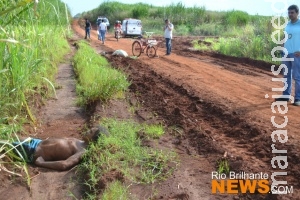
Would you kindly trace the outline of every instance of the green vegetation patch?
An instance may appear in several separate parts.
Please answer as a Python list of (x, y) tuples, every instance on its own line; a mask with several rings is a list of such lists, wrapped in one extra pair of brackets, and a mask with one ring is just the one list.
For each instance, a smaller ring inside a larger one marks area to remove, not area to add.
[(109, 185), (105, 190), (103, 194), (101, 199), (104, 200), (111, 200), (115, 199), (126, 200), (130, 200), (129, 195), (128, 189), (126, 188), (122, 182), (118, 181), (115, 181), (110, 184)]
[(223, 174), (223, 173), (228, 175), (230, 171), (230, 167), (229, 160), (226, 158), (222, 158), (218, 160), (217, 163), (217, 171), (219, 174)]
[(78, 43), (79, 48), (74, 58), (74, 64), (75, 72), (78, 77), (78, 82), (76, 87), (77, 93), (79, 96), (79, 105), (85, 105), (99, 100), (106, 101), (116, 95), (121, 95), (118, 93), (122, 93), (127, 89), (130, 84), (127, 80), (125, 74), (117, 70), (112, 68), (104, 57), (96, 53), (94, 49), (89, 46), (86, 42), (82, 41)]
[[(88, 192), (90, 198), (102, 192), (103, 186), (106, 176), (114, 177), (114, 179), (123, 183), (127, 182), (142, 183), (153, 183), (156, 181), (165, 179), (171, 174), (176, 165), (175, 159), (176, 159), (175, 153), (171, 152), (164, 152), (161, 150), (142, 146), (142, 142), (139, 136), (139, 132), (142, 131), (155, 135), (155, 131), (156, 129), (159, 135), (163, 132), (159, 125), (157, 129), (153, 126), (141, 125), (131, 121), (120, 121), (112, 119), (106, 119), (101, 123), (108, 128), (110, 133), (108, 136), (102, 135), (97, 142), (90, 145), (84, 156), (83, 161), (79, 168), (82, 173), (86, 175), (86, 184), (90, 190)], [(122, 192), (117, 190), (115, 192), (124, 194), (125, 188)], [(108, 191), (114, 191), (111, 187)], [(171, 162), (173, 162), (173, 167), (171, 167)]]
[[(31, 107), (33, 101), (37, 101), (55, 94), (54, 81), (58, 63), (62, 60), (65, 54), (70, 50), (66, 38), (68, 34), (68, 22), (69, 12), (63, 3), (58, 0), (49, 0), (41, 1), (35, 8), (33, 1), (24, 0), (22, 1), (10, 0), (12, 1), (5, 0), (1, 2), (0, 16), (2, 20), (0, 22), (0, 99), (0, 133), (2, 137), (6, 124), (9, 128), (11, 124), (20, 124), (29, 120), (35, 123), (36, 121), (34, 114)], [(10, 135), (12, 131), (11, 132), (5, 135)]]
[(68, 28), (69, 26), (68, 18), (70, 14), (64, 3), (59, 0), (46, 0), (40, 1), (36, 7), (32, 0), (1, 0), (0, 7), (0, 101), (0, 167), (2, 171), (6, 171), (12, 178), (19, 181), (16, 177), (23, 177), (26, 182), (29, 189), (31, 179), (27, 169), (26, 158), (21, 156), (21, 153), (16, 150), (12, 151), (11, 141), (18, 138), (16, 133), (20, 131), (24, 123), (32, 122), (36, 123), (36, 118), (32, 109), (32, 105), (38, 105), (43, 98), (46, 98), (55, 94), (54, 80), (58, 65), (70, 49), (66, 38), (69, 34)]
[(157, 125), (153, 124), (154, 125), (145, 125), (143, 129), (144, 133), (150, 137), (151, 138), (159, 138), (165, 133), (164, 130), (163, 126), (161, 124)]

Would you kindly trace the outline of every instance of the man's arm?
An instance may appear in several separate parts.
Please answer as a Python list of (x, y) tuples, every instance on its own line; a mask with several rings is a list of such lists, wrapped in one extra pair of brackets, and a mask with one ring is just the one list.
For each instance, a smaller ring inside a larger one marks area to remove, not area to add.
[(34, 164), (37, 166), (52, 169), (62, 171), (69, 169), (78, 164), (80, 161), (84, 152), (85, 151), (80, 151), (73, 155), (68, 158), (69, 159), (58, 161), (45, 161), (41, 156), (37, 158)]
[(168, 28), (170, 32), (173, 28), (173, 25), (172, 24), (168, 24)]

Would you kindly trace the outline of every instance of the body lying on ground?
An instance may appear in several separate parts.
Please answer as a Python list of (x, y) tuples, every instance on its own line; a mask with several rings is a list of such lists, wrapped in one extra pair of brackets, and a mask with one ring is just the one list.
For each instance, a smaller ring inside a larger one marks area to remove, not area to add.
[(108, 131), (105, 127), (99, 126), (88, 131), (87, 131), (82, 140), (75, 138), (50, 138), (43, 140), (38, 139), (34, 138), (28, 139), (24, 142), (23, 141), (17, 142), (13, 142), (13, 144), (27, 162), (34, 164), (37, 166), (61, 171), (67, 170), (75, 166), (80, 162), (85, 151), (90, 142), (97, 141), (101, 134), (108, 134)]

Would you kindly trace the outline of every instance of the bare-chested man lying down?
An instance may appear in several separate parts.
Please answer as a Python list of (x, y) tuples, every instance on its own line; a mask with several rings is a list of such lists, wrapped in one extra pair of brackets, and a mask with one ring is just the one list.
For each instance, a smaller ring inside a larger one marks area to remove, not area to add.
[[(28, 162), (36, 165), (37, 166), (61, 171), (70, 169), (71, 168), (79, 163), (85, 150), (89, 143), (97, 140), (102, 133), (108, 135), (108, 132), (106, 128), (101, 126), (97, 126), (96, 128), (93, 128), (86, 132), (82, 140), (74, 138), (51, 138), (44, 140), (35, 139), (31, 139), (21, 144), (18, 142), (14, 142), (13, 145), (17, 146), (16, 148), (22, 153), (23, 157), (27, 157)], [(23, 154), (25, 149), (26, 155)]]

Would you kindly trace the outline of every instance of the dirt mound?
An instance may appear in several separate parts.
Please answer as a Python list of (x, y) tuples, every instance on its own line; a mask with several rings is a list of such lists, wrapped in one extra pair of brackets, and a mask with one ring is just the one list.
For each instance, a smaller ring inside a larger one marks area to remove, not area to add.
[[(115, 169), (108, 172), (103, 175), (95, 187), (97, 189), (96, 193), (100, 194), (102, 192), (109, 186), (109, 184), (115, 181), (120, 181), (121, 183), (125, 182), (124, 174), (119, 171)], [(85, 192), (88, 192), (89, 190), (89, 188), (86, 188)]]
[[(231, 170), (237, 172), (241, 171), (264, 172), (271, 170), (267, 164), (271, 161), (272, 156), (270, 148), (272, 141), (267, 139), (265, 133), (268, 131), (259, 126), (251, 120), (250, 121), (242, 117), (244, 113), (236, 110), (230, 112), (226, 106), (221, 106), (210, 101), (205, 101), (195, 94), (196, 92), (189, 88), (181, 86), (165, 77), (156, 73), (151, 67), (144, 63), (136, 60), (111, 57), (110, 60), (114, 66), (125, 69), (132, 83), (130, 88), (133, 93), (138, 93), (138, 98), (143, 100), (143, 105), (150, 108), (161, 117), (162, 117), (167, 125), (179, 127), (183, 134), (178, 137), (176, 144), (180, 145), (185, 144), (187, 139), (189, 145), (195, 147), (200, 155), (205, 155), (212, 165), (216, 165), (216, 160), (220, 159), (226, 151), (231, 151), (215, 140), (217, 135), (211, 134), (214, 132), (222, 132), (227, 139), (226, 140), (230, 139), (235, 142), (240, 151), (244, 152), (245, 155), (230, 153), (230, 164)], [(298, 185), (297, 181), (298, 171), (294, 168), (290, 168), (290, 175), (287, 180), (297, 187)], [(290, 160), (295, 165), (298, 161), (294, 147), (289, 147), (288, 151), (294, 154), (294, 161)], [(205, 121), (200, 128), (196, 119)], [(187, 153), (189, 154), (191, 150), (187, 147)], [(253, 164), (253, 158), (255, 158), (255, 164)]]

